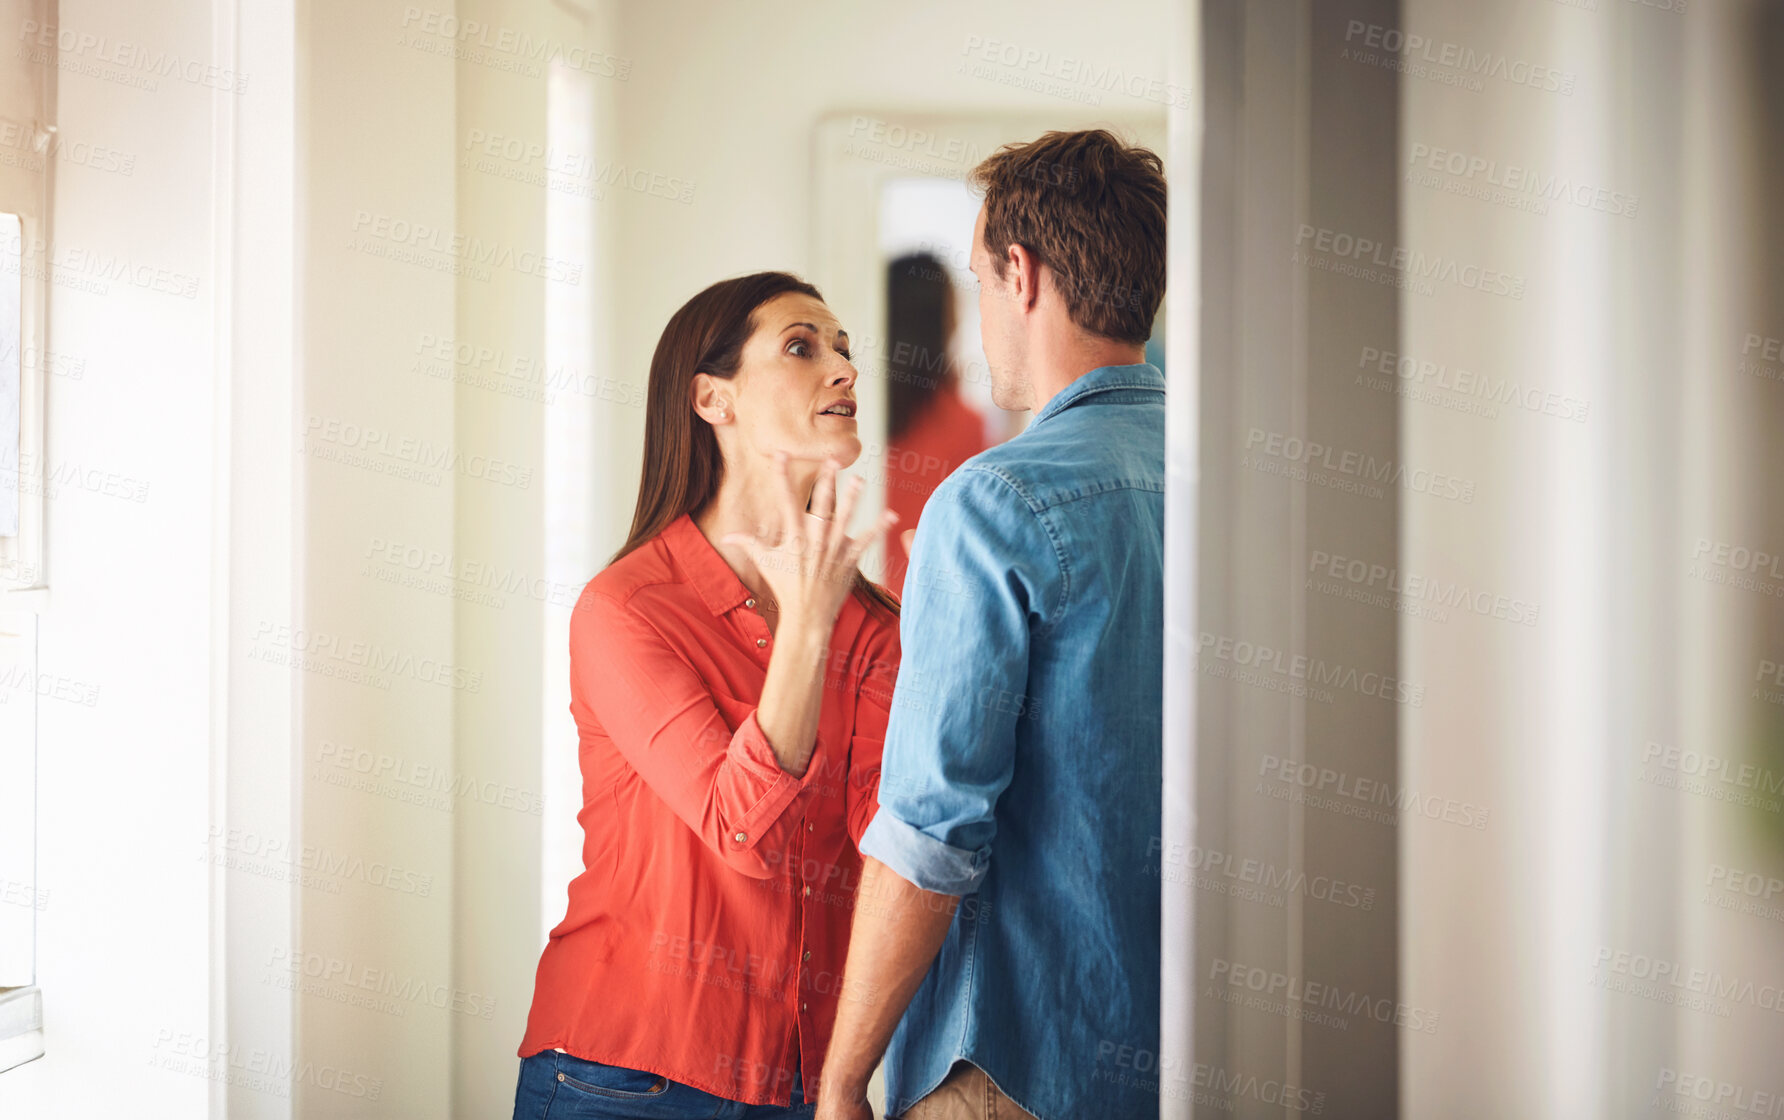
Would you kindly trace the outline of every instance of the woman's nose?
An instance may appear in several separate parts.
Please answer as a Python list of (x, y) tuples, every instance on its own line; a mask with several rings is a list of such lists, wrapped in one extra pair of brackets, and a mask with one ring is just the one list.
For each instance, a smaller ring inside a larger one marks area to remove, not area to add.
[(827, 385), (835, 387), (852, 387), (858, 376), (858, 370), (850, 361), (837, 355), (835, 359), (835, 364), (826, 380)]

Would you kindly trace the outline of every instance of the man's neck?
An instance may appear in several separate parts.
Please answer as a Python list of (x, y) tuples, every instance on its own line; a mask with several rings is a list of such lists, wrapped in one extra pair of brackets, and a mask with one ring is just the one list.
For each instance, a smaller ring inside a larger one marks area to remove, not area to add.
[(1099, 368), (1145, 362), (1144, 346), (1106, 339), (1074, 338), (1061, 344), (1050, 353), (1046, 352), (1031, 355), (1032, 362), (1028, 374), (1033, 389), (1032, 412), (1038, 414), (1057, 395), (1087, 373)]

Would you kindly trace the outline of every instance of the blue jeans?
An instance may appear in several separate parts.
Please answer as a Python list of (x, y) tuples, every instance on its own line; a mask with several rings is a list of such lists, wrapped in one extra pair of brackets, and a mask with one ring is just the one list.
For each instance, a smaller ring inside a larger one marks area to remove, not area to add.
[(521, 1060), (513, 1120), (780, 1120), (784, 1118), (803, 1120), (814, 1115), (816, 1102), (805, 1103), (801, 1076), (795, 1071), (790, 1107), (751, 1105), (723, 1098), (652, 1073), (588, 1061), (550, 1049)]

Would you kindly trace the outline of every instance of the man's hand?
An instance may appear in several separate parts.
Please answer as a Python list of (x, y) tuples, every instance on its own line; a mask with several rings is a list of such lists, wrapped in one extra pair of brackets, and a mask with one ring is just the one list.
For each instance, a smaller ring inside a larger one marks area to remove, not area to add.
[(871, 1120), (873, 1114), (866, 1103), (864, 1086), (886, 1050), (894, 1030), (946, 938), (958, 906), (959, 897), (922, 890), (873, 857), (864, 858), (838, 1012), (825, 1063), (817, 1115), (828, 1120)]

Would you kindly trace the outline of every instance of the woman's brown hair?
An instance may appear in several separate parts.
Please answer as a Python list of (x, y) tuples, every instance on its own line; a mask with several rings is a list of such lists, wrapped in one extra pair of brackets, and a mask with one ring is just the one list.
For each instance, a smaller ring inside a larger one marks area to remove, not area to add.
[[(681, 515), (698, 513), (716, 494), (723, 476), (723, 457), (712, 428), (694, 413), (690, 387), (697, 372), (729, 380), (739, 368), (743, 346), (756, 327), (756, 308), (785, 293), (799, 293), (823, 300), (815, 286), (785, 272), (760, 272), (715, 283), (694, 296), (671, 317), (658, 342), (650, 365), (640, 490), (631, 530), (615, 561), (656, 537)], [(896, 619), (899, 607), (897, 597), (856, 570), (854, 592), (868, 608)]]

